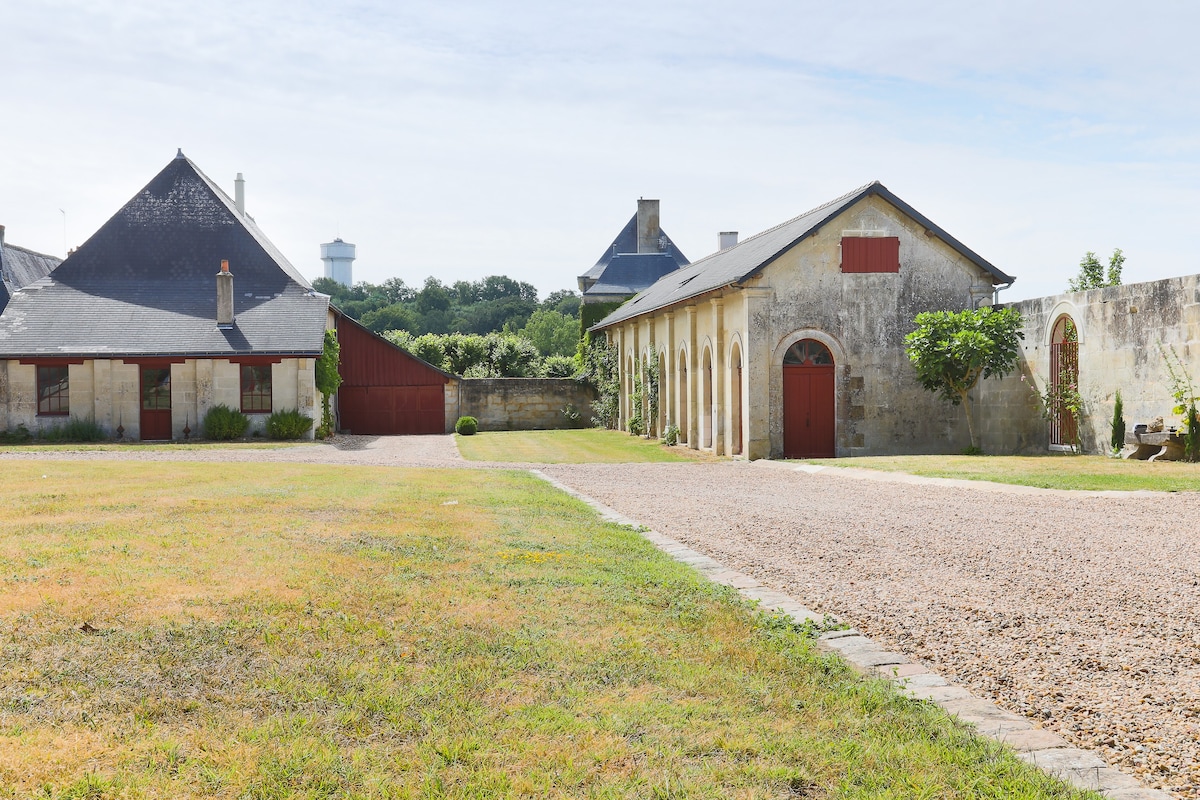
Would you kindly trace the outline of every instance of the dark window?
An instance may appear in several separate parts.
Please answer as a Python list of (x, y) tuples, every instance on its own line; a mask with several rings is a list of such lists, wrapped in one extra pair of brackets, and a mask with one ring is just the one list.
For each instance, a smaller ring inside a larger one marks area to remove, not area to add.
[(846, 273), (899, 273), (899, 237), (842, 237), (842, 259), (841, 272)]
[(246, 413), (272, 412), (272, 369), (271, 365), (259, 366), (241, 365), (241, 410)]
[(830, 365), (834, 363), (830, 352), (822, 343), (809, 339), (796, 342), (791, 346), (785, 354), (783, 360), (783, 364), (802, 365)]
[(143, 368), (141, 372), (142, 376), (142, 410), (171, 410), (171, 368)]
[(68, 366), (38, 366), (37, 371), (38, 393), (38, 408), (37, 415), (42, 416), (64, 416), (69, 414), (69, 389)]

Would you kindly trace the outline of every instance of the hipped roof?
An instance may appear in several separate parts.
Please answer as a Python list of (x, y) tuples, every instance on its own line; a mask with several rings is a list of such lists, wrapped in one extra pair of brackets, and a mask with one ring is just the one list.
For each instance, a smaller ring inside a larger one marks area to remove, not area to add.
[[(239, 213), (232, 199), (181, 153), (49, 275), (15, 292), (0, 317), (0, 355), (7, 357), (226, 356), (256, 354), (320, 355), (329, 297), (317, 293), (246, 214)], [(226, 331), (216, 327), (216, 274), (226, 259), (234, 278), (234, 326)]]
[(717, 252), (665, 276), (613, 312), (590, 329), (597, 330), (682, 302), (720, 288), (742, 283), (769, 265), (803, 239), (818, 232), (825, 224), (859, 201), (870, 196), (880, 197), (923, 226), (932, 234), (991, 276), (993, 285), (1013, 283), (1014, 279), (1001, 271), (957, 240), (895, 195), (877, 180), (748, 239), (734, 246)]

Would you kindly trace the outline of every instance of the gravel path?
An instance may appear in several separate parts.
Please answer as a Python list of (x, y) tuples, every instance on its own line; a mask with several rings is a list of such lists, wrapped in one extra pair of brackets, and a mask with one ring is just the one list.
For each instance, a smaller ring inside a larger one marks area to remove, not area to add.
[[(839, 616), (890, 649), (920, 660), (949, 679), (1033, 719), (1155, 787), (1200, 799), (1200, 546), (1200, 494), (1111, 495), (942, 485), (891, 478), (871, 480), (834, 469), (813, 474), (755, 463), (720, 463), (620, 465), (543, 465), (543, 472), (643, 523), (794, 597), (805, 606)], [(263, 450), (146, 450), (5, 454), (7, 458), (43, 458), (301, 462), (385, 466), (530, 468), (529, 464), (481, 464), (460, 459), (452, 437), (340, 437), (332, 443)]]
[(1008, 492), (873, 480), (827, 473), (813, 474), (736, 462), (675, 465), (546, 465), (542, 471), (653, 528), (790, 595), (814, 610), (835, 614), (891, 649), (921, 660), (947, 678), (1034, 720), (1154, 786), (1187, 797), (1200, 797), (1200, 623), (1200, 495), (1083, 496), (1062, 492)]

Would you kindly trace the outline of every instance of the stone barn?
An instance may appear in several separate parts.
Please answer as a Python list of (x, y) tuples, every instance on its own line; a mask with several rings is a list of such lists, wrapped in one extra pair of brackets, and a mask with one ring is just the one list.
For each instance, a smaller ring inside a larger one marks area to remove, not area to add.
[(653, 432), (675, 424), (688, 447), (747, 457), (818, 457), (960, 451), (970, 443), (963, 412), (920, 388), (902, 343), (917, 313), (929, 310), (961, 310), (992, 302), (996, 288), (1014, 280), (929, 220), (877, 181), (665, 276), (592, 327), (593, 334), (604, 333), (619, 350), (622, 428), (631, 420), (636, 375), (659, 384), (659, 414), (646, 422)]

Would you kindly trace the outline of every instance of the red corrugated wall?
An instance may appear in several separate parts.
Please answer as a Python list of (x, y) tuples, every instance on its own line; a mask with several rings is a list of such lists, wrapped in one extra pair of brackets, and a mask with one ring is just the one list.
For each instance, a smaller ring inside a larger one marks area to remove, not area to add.
[(343, 382), (339, 390), (339, 424), (341, 429), (357, 434), (384, 435), (407, 434), (439, 434), (445, 432), (444, 388), (449, 379), (443, 373), (372, 333), (342, 314), (337, 319), (337, 331), (341, 352), (339, 369)]

